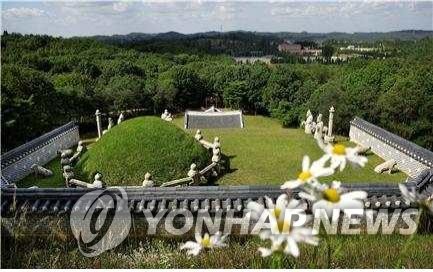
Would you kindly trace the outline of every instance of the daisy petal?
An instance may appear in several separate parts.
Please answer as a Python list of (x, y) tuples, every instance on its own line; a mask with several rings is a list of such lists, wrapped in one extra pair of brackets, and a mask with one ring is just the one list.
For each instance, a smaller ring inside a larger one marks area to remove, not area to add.
[(185, 243), (180, 246), (180, 248), (181, 250), (186, 249), (192, 249), (198, 246), (198, 243), (192, 242), (193, 241), (189, 241)]
[(258, 250), (260, 253), (262, 257), (267, 257), (271, 255), (272, 255), (272, 250), (267, 248), (260, 247), (259, 249), (258, 247)]
[(302, 165), (302, 171), (308, 171), (310, 166), (310, 159), (306, 154), (303, 158)]
[(341, 195), (341, 198), (342, 200), (347, 199), (366, 199), (368, 195), (365, 191), (353, 191)]
[(196, 243), (201, 243), (202, 239), (202, 237), (200, 233), (196, 232), (195, 235), (195, 240), (198, 242)]
[(287, 244), (285, 250), (284, 248), (284, 252), (287, 254), (290, 254), (295, 257), (298, 257), (299, 255), (299, 248), (295, 240), (291, 238), (288, 238), (287, 240)]
[(288, 181), (284, 183), (281, 187), (281, 189), (293, 189), (298, 187), (303, 184), (298, 180), (290, 180), (292, 181)]

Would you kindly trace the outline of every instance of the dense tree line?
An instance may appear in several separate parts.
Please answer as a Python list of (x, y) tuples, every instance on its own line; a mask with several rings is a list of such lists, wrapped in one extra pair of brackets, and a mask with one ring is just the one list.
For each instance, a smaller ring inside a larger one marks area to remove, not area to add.
[(360, 59), (341, 65), (307, 64), (236, 64), (230, 57), (223, 55), (205, 55), (140, 52), (136, 50), (107, 44), (88, 38), (75, 38), (67, 39), (33, 35), (6, 34), (2, 36), (1, 102), (3, 151), (18, 145), (72, 119), (83, 120), (94, 115), (96, 108), (106, 111), (140, 107), (146, 109), (147, 114), (160, 114), (165, 107), (174, 112), (180, 112), (188, 108), (198, 108), (205, 105), (206, 98), (218, 97), (225, 107), (241, 109), (248, 113), (270, 115), (281, 120), (284, 126), (298, 126), (308, 108), (316, 114), (322, 112), (326, 120), (328, 108), (332, 105), (336, 107), (336, 133), (348, 133), (350, 119), (357, 115), (428, 148), (433, 149), (433, 39), (426, 39), (415, 42), (397, 43), (399, 50), (395, 57), (375, 60)]

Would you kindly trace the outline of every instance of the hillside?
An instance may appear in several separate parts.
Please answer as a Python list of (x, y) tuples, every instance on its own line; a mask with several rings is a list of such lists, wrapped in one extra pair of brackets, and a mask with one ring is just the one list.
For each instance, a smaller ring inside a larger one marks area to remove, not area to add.
[(293, 42), (309, 41), (321, 44), (328, 41), (334, 41), (350, 43), (372, 43), (382, 41), (404, 41), (417, 40), (433, 36), (433, 31), (417, 30), (401, 30), (403, 31), (383, 32), (357, 32), (353, 33), (335, 32), (326, 33), (292, 32), (257, 32), (241, 31), (219, 32), (214, 31), (201, 33), (185, 34), (173, 32), (151, 34), (145, 33), (132, 33), (124, 35), (100, 36), (96, 36), (90, 37), (102, 42), (134, 48), (141, 51), (154, 52), (165, 52), (178, 53), (182, 52), (215, 54), (248, 55), (252, 52), (257, 52), (264, 55), (278, 53), (277, 45), (285, 40), (289, 40)]
[(146, 172), (150, 172), (157, 184), (174, 179), (185, 177), (191, 163), (196, 163), (201, 169), (210, 161), (210, 157), (205, 149), (190, 136), (174, 125), (155, 117), (140, 117), (128, 120), (114, 127), (97, 142), (85, 153), (76, 166), (77, 174), (87, 180), (91, 180), (96, 172), (102, 173), (104, 181), (110, 185), (141, 185)]

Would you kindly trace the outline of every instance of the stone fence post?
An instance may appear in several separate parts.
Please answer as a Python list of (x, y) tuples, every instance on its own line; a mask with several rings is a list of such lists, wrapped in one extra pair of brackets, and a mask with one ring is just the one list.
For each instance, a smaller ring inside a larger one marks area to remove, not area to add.
[(327, 135), (325, 135), (325, 142), (332, 142), (334, 141), (334, 137), (332, 136), (333, 124), (333, 117), (335, 110), (333, 106), (331, 106), (331, 108), (329, 110), (328, 127)]
[(98, 136), (98, 138), (101, 138), (102, 134), (102, 126), (101, 117), (101, 113), (98, 108), (95, 113), (97, 126)]

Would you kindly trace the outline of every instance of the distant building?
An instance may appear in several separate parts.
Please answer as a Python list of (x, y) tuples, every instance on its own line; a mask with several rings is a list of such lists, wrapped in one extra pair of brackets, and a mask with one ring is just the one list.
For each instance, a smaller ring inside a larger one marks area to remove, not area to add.
[(350, 45), (346, 47), (340, 47), (340, 51), (350, 50), (351, 51), (367, 52), (378, 51), (379, 49), (380, 48), (368, 47), (355, 47), (354, 45)]
[(317, 49), (308, 47), (303, 47), (302, 45), (298, 44), (294, 44), (286, 42), (283, 43), (278, 45), (278, 50), (281, 52), (297, 55), (317, 56), (321, 55), (322, 51), (321, 49)]
[(298, 44), (293, 44), (285, 42), (283, 43), (278, 45), (278, 50), (281, 52), (283, 52), (297, 55), (301, 55), (302, 53), (302, 46)]
[(263, 56), (261, 57), (234, 57), (234, 59), (236, 62), (237, 63), (249, 63), (262, 62), (268, 64), (272, 63), (271, 62), (272, 56)]
[(318, 49), (306, 47), (302, 50), (302, 53), (303, 55), (314, 56), (316, 57), (321, 55), (322, 54), (322, 50), (320, 49)]

